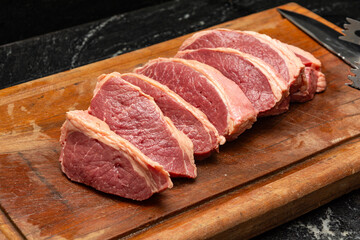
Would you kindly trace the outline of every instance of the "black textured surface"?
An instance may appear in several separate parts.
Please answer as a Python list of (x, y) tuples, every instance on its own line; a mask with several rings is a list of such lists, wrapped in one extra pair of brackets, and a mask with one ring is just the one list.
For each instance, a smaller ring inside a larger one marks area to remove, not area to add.
[[(126, 13), (110, 16), (104, 19), (25, 40), (0, 46), (0, 88), (8, 87), (20, 83), (76, 67), (148, 46), (157, 43), (233, 19), (280, 5), (289, 2), (284, 0), (270, 1), (261, 0), (231, 1), (222, 0), (216, 1), (212, 0), (204, 1), (183, 0), (179, 1), (171, 1)], [(302, 0), (297, 2), (318, 14), (339, 25), (343, 24), (346, 16), (359, 19), (360, 5), (350, 0), (341, 1), (337, 0), (317, 1)], [(54, 18), (53, 10), (47, 13), (45, 8), (43, 14), (50, 18)], [(97, 8), (97, 5), (88, 4), (87, 8)], [(36, 28), (37, 24), (33, 23), (27, 29)], [(52, 24), (47, 22), (45, 17), (43, 25)], [(21, 36), (21, 29), (17, 29), (18, 33)], [(82, 10), (87, 14), (88, 10)], [(74, 13), (81, 15), (79, 11)], [(53, 29), (52, 25), (48, 28)], [(20, 9), (17, 11), (26, 11)]]
[(132, 11), (141, 8), (162, 3), (170, 0), (154, 0), (150, 1), (142, 0), (130, 1), (126, 0), (108, 1), (104, 2), (99, 0), (69, 0), (65, 1), (57, 0), (17, 0), (15, 1), (8, 0), (1, 1), (0, 14), (0, 45), (25, 39), (37, 35), (44, 34), (58, 30), (86, 23), (117, 14)]
[(265, 233), (253, 239), (256, 240), (269, 240), (292, 239), (318, 239), (322, 240), (333, 239), (338, 239), (351, 240), (360, 239), (360, 190), (356, 190), (319, 208), (292, 221)]
[[(22, 3), (15, 1), (4, 1), (0, 10), (0, 44), (34, 36), (28, 39), (7, 44), (0, 46), (0, 89), (107, 58), (138, 49), (233, 19), (280, 5), (289, 2), (282, 0), (269, 1), (263, 0), (218, 0), (198, 1), (190, 0), (168, 1), (164, 0), (152, 1), (119, 1), (91, 1), (75, 0), (69, 1), (50, 0), (26, 1)], [(338, 199), (303, 216), (266, 233), (255, 239), (360, 239), (360, 189)], [(305, 0), (296, 2), (339, 26), (345, 24), (345, 16), (360, 20), (360, 5), (358, 1), (348, 0), (318, 0)], [(49, 33), (40, 36), (35, 36), (44, 33)]]

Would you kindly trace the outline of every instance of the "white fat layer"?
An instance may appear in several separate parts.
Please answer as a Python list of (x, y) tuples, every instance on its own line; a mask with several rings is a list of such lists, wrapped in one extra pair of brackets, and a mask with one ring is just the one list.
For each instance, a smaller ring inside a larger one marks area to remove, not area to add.
[(320, 68), (321, 66), (321, 62), (310, 53), (302, 49), (295, 46), (286, 44), (289, 49), (295, 53), (300, 55), (302, 56), (311, 62), (315, 66)]
[[(92, 138), (112, 147), (113, 148), (122, 152), (130, 162), (134, 169), (139, 175), (143, 177), (153, 192), (159, 191), (158, 187), (151, 175), (148, 167), (149, 165), (159, 170), (159, 173), (168, 177), (168, 185), (170, 189), (172, 187), (172, 183), (169, 177), (169, 174), (165, 171), (161, 165), (153, 161), (142, 153), (142, 152), (129, 142), (116, 134), (110, 130), (109, 126), (104, 122), (100, 120), (95, 117), (90, 115), (85, 111), (72, 111), (67, 113), (67, 124), (66, 121), (62, 128), (67, 127), (67, 131), (77, 131), (81, 132), (90, 138)], [(63, 136), (63, 130), (61, 138), (63, 141), (66, 136)]]
[(317, 87), (316, 92), (321, 92), (325, 90), (327, 85), (326, 81), (325, 76), (322, 72), (318, 71), (316, 71), (317, 76), (318, 78), (317, 83)]
[(194, 170), (190, 172), (187, 166), (187, 163), (184, 162), (184, 166), (186, 170), (186, 174), (189, 176), (194, 176), (194, 179), (197, 175), (197, 174), (194, 157), (193, 152), (194, 154), (194, 150), (192, 141), (182, 132), (177, 129), (173, 123), (169, 118), (164, 116), (164, 119), (168, 126), (174, 138), (177, 139), (181, 149), (182, 149), (183, 155), (183, 159), (189, 159), (189, 163), (193, 166)]

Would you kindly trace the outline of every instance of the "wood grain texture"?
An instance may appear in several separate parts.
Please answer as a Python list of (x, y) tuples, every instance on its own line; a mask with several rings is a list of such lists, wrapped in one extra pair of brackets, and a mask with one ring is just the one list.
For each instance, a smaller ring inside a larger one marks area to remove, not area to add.
[[(172, 234), (180, 239), (199, 239), (205, 237), (249, 237), (289, 220), (355, 188), (359, 187), (360, 154), (354, 150), (359, 147), (360, 125), (360, 92), (345, 85), (349, 67), (279, 15), (275, 8), (216, 26), (243, 30), (252, 30), (267, 34), (287, 43), (292, 44), (311, 52), (322, 61), (329, 88), (324, 93), (316, 95), (314, 100), (303, 104), (292, 104), (288, 112), (279, 116), (259, 119), (252, 128), (244, 133), (235, 141), (227, 143), (220, 148), (220, 153), (198, 163), (198, 178), (194, 180), (174, 179), (174, 188), (153, 196), (148, 201), (136, 202), (99, 192), (81, 184), (71, 182), (61, 172), (58, 161), (60, 148), (59, 142), (60, 127), (64, 120), (66, 111), (87, 108), (98, 76), (103, 73), (109, 73), (114, 71), (127, 72), (153, 58), (173, 56), (180, 45), (188, 35), (119, 56), (9, 88), (0, 91), (0, 153), (0, 205), (25, 237), (31, 239), (83, 238), (100, 239), (119, 237), (150, 238), (163, 237)], [(339, 29), (312, 13), (296, 4), (290, 3), (282, 7), (319, 19), (335, 29)], [(269, 219), (275, 219), (270, 225)]]
[(273, 176), (260, 179), (254, 183), (248, 185), (181, 214), (176, 217), (148, 229), (138, 234), (134, 234), (134, 239), (165, 239), (169, 236), (176, 236), (171, 239), (189, 239), (189, 235), (193, 239), (205, 239), (209, 238), (220, 239), (241, 239), (254, 236), (274, 227), (285, 221), (305, 213), (343, 194), (360, 187), (360, 158), (353, 154), (360, 146), (360, 139), (357, 139), (308, 159), (305, 163), (294, 166)]
[(0, 240), (5, 239), (17, 240), (21, 240), (25, 238), (22, 235), (18, 228), (13, 224), (3, 211), (4, 210), (0, 209)]

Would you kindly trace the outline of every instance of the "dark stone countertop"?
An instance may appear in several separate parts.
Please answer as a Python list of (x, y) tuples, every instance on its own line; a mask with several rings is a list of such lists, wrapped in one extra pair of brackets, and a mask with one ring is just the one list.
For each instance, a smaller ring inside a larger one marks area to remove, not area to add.
[[(0, 43), (6, 43), (0, 47), (0, 89), (80, 66), (141, 48), (215, 25), (233, 19), (280, 5), (289, 2), (282, 0), (269, 1), (261, 0), (198, 1), (190, 0), (166, 1), (154, 1), (150, 4), (146, 1), (132, 2), (128, 7), (120, 7), (126, 1), (110, 1), (106, 7), (96, 1), (68, 1), (67, 5), (63, 7), (63, 1), (51, 1), (61, 10), (57, 11), (48, 1), (42, 0), (39, 4), (48, 3), (39, 8), (30, 4), (20, 7), (11, 3), (0, 10)], [(360, 190), (356, 190), (292, 221), (265, 233), (255, 239), (360, 239)], [(360, 20), (360, 5), (357, 1), (347, 0), (330, 0), (322, 1), (305, 0), (296, 2), (339, 26), (345, 24), (345, 16)], [(80, 12), (72, 9), (81, 3), (88, 3)], [(65, 11), (60, 18), (56, 19), (53, 15)], [(22, 40), (21, 38), (33, 36), (42, 33), (47, 33)], [(57, 30), (55, 26), (71, 28)], [(35, 14), (25, 14), (29, 11)]]

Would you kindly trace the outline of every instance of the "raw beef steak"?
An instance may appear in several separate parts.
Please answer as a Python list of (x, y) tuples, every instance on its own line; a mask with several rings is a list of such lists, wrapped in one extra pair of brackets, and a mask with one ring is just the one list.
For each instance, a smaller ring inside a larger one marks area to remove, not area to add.
[(300, 102), (304, 102), (312, 99), (316, 92), (320, 92), (324, 91), (326, 87), (326, 83), (325, 76), (321, 71), (321, 62), (312, 55), (312, 54), (292, 45), (287, 45), (290, 50), (294, 52), (296, 56), (300, 59), (305, 66), (305, 84), (302, 85), (298, 92), (294, 93), (291, 97), (292, 101)]
[(201, 159), (209, 156), (212, 151), (217, 151), (220, 143), (224, 143), (225, 139), (219, 136), (216, 129), (208, 120), (205, 114), (198, 109), (188, 103), (178, 95), (166, 86), (158, 82), (143, 75), (132, 73), (121, 74), (123, 79), (141, 88), (144, 93), (151, 96), (162, 111), (164, 115), (171, 119), (177, 129), (183, 132), (192, 140), (194, 147), (194, 154), (197, 159)]
[(61, 129), (61, 140), (62, 148), (60, 156), (60, 161), (62, 170), (71, 180), (85, 184), (104, 192), (136, 200), (144, 200), (156, 193), (172, 187), (172, 183), (168, 173), (164, 170), (162, 166), (148, 158), (138, 149), (129, 142), (111, 131), (106, 123), (90, 115), (85, 111), (73, 111), (67, 113), (67, 119)]
[(201, 31), (184, 41), (179, 50), (206, 48), (214, 48), (221, 47), (232, 48), (252, 55), (261, 59), (274, 69), (283, 79), (289, 86), (291, 93), (297, 92), (303, 83), (304, 73), (304, 67), (299, 58), (282, 43), (281, 42), (266, 35), (250, 31), (240, 31), (225, 29), (217, 29), (213, 30)]
[(204, 63), (213, 67), (220, 71), (224, 76), (233, 81), (239, 86), (253, 105), (255, 109), (259, 111), (259, 115), (270, 114), (273, 107), (284, 99), (288, 94), (288, 90), (287, 85), (275, 71), (260, 59), (248, 54), (229, 48), (200, 48), (202, 49), (179, 51), (175, 57), (195, 60)]
[(194, 163), (193, 149), (193, 145), (190, 139), (183, 133), (177, 129), (169, 118), (165, 117), (154, 101), (152, 97), (143, 93), (139, 87), (133, 85), (122, 79), (120, 73), (112, 73), (99, 77), (97, 86), (94, 91), (94, 96), (90, 104), (89, 113), (104, 121), (109, 125), (110, 129), (133, 144), (152, 160), (158, 162), (174, 177), (178, 176), (196, 178), (196, 167)]
[(167, 86), (179, 95), (185, 100), (202, 111), (207, 116), (209, 120), (217, 129), (220, 135), (224, 136), (229, 140), (234, 139), (245, 130), (251, 127), (254, 121), (256, 121), (257, 112), (241, 90), (235, 83), (225, 77), (217, 70), (209, 66), (196, 61), (176, 58), (160, 58), (150, 61), (144, 66), (135, 70), (135, 72), (145, 75)]

